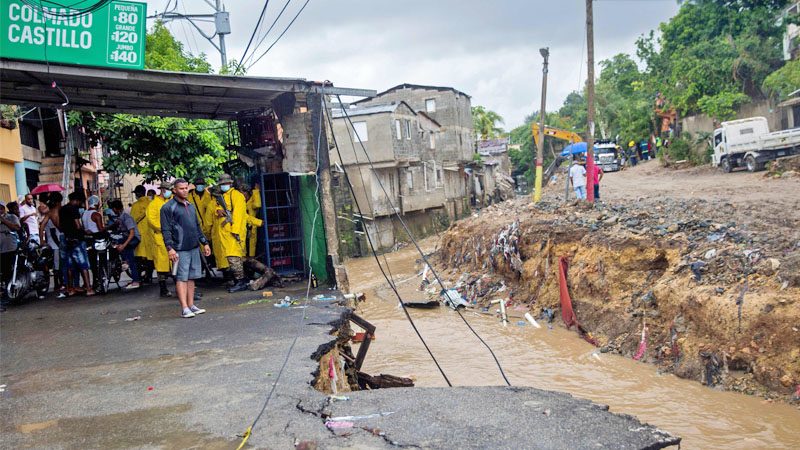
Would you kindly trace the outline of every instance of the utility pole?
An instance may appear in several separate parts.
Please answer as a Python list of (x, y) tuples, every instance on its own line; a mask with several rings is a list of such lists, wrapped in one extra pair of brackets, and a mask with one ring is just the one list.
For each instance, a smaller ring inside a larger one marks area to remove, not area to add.
[(547, 82), (548, 70), (549, 48), (540, 48), (540, 53), (544, 59), (543, 68), (542, 93), (540, 113), (539, 142), (538, 140), (537, 151), (535, 162), (535, 181), (533, 202), (538, 203), (541, 199), (542, 194), (543, 160), (545, 129)]
[(594, 99), (595, 91), (594, 68), (594, 50), (593, 27), (593, 0), (586, 0), (586, 18), (587, 40), (587, 52), (588, 56), (587, 71), (587, 108), (588, 127), (587, 136), (587, 158), (586, 162), (587, 182), (587, 200), (594, 203), (594, 159), (593, 152), (595, 121)]
[[(214, 8), (214, 14), (184, 14), (176, 12), (179, 0), (177, 0), (171, 10), (148, 17), (158, 19), (166, 23), (173, 20), (187, 20), (198, 31), (200, 35), (207, 39), (215, 49), (217, 49), (221, 57), (221, 69), (227, 67), (228, 60), (227, 59), (225, 36), (231, 33), (229, 12), (225, 11), (221, 0), (215, 0), (214, 4), (209, 0), (205, 0), (206, 4)], [(213, 34), (208, 34), (195, 22), (213, 22), (215, 26), (215, 30)], [(213, 39), (218, 36), (218, 45)]]

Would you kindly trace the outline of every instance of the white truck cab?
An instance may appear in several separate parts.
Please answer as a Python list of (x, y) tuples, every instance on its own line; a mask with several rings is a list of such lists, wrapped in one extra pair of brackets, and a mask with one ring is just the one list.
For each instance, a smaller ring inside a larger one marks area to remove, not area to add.
[(800, 129), (794, 129), (770, 133), (767, 119), (763, 117), (753, 117), (721, 123), (721, 128), (715, 130), (713, 136), (713, 152), (712, 162), (715, 167), (721, 167), (725, 172), (729, 172), (738, 167), (745, 167), (752, 172), (763, 169), (767, 162), (782, 157), (800, 154)]

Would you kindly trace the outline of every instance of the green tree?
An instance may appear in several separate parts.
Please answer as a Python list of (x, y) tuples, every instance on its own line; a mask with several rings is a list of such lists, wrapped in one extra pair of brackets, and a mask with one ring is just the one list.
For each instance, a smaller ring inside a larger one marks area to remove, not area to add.
[[(143, 175), (147, 181), (162, 180), (172, 177), (187, 177), (204, 176), (213, 179), (222, 172), (221, 165), (231, 158), (225, 148), (227, 136), (225, 122), (206, 120), (194, 120), (166, 117), (70, 112), (69, 117), (70, 124), (82, 126), (91, 143), (103, 142), (109, 149), (110, 156), (104, 158), (103, 165), (106, 170), (120, 173)], [(185, 50), (182, 44), (176, 40), (162, 22), (157, 22), (148, 33), (146, 40), (145, 67), (149, 69), (202, 73), (212, 73), (212, 68), (203, 53), (196, 57)]]
[(770, 94), (782, 100), (786, 98), (790, 94), (800, 88), (800, 60), (793, 60), (788, 62), (781, 68), (766, 77), (763, 84), (763, 88)]
[(499, 124), (503, 124), (504, 120), (500, 115), (493, 111), (485, 109), (483, 106), (473, 106), (471, 112), (472, 112), (473, 124), (476, 135), (480, 139), (492, 139), (496, 138), (503, 133), (503, 129), (497, 125)]

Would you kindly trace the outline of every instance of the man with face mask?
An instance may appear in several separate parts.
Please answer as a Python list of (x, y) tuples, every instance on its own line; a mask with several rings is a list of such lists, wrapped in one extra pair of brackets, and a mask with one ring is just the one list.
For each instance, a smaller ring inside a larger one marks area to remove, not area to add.
[(215, 219), (218, 223), (218, 232), (216, 237), (220, 240), (220, 248), (226, 258), (234, 279), (234, 285), (228, 291), (232, 293), (246, 290), (250, 287), (244, 273), (243, 258), (245, 254), (245, 248), (247, 228), (247, 213), (245, 196), (240, 192), (232, 187), (233, 181), (230, 175), (223, 173), (218, 182), (222, 201), (217, 200), (215, 207)]
[(211, 236), (211, 223), (207, 223), (206, 218), (207, 214), (206, 211), (210, 204), (212, 203), (211, 196), (206, 190), (205, 178), (199, 177), (194, 181), (194, 189), (190, 190), (188, 196), (188, 200), (194, 207), (204, 236)]
[(147, 208), (147, 218), (148, 224), (153, 234), (153, 239), (151, 243), (151, 253), (158, 276), (161, 297), (172, 297), (171, 292), (167, 289), (166, 282), (167, 277), (170, 271), (170, 262), (164, 241), (161, 228), (161, 209), (166, 202), (172, 197), (172, 184), (167, 182), (162, 182), (160, 186), (160, 194), (151, 201)]

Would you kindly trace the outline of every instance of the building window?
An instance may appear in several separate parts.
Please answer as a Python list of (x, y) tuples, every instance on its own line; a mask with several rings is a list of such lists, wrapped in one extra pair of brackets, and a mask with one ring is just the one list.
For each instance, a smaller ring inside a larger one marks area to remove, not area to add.
[(436, 111), (436, 104), (435, 99), (426, 99), (425, 104), (426, 108), (426, 112), (431, 113), (437, 112)]
[(368, 137), (367, 124), (364, 120), (359, 122), (353, 122), (354, 136), (353, 135), (354, 142), (368, 142)]
[(429, 181), (428, 172), (428, 164), (425, 162), (423, 162), (423, 177), (425, 192), (430, 191)]
[(406, 128), (406, 139), (410, 140), (411, 138), (411, 122), (410, 120), (406, 120), (405, 122)]
[(441, 187), (443, 184), (443, 178), (442, 169), (437, 169), (435, 170), (436, 176), (436, 185), (437, 187)]
[(413, 185), (413, 173), (411, 168), (406, 169), (406, 182), (409, 192), (413, 191), (414, 186)]
[(395, 122), (396, 138), (399, 140), (403, 139), (402, 138), (401, 121), (398, 119), (396, 119)]
[(429, 143), (430, 149), (435, 149), (435, 135), (432, 131), (429, 135)]

